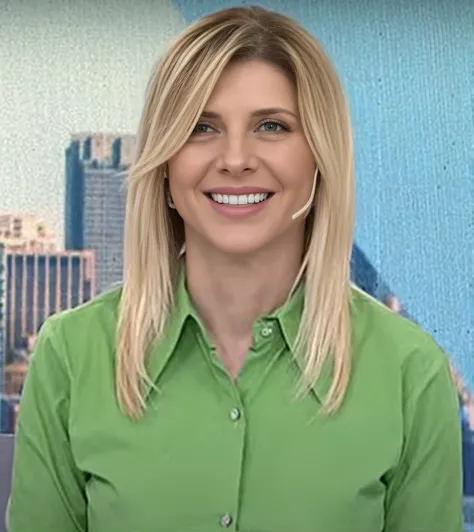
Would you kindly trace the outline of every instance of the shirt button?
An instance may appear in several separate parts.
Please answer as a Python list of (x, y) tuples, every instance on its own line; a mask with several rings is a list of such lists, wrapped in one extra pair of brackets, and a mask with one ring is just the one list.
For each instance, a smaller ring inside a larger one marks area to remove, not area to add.
[(272, 334), (273, 330), (271, 326), (265, 326), (261, 331), (261, 335), (265, 338), (269, 337)]
[(232, 516), (228, 514), (223, 515), (220, 522), (223, 527), (227, 528), (231, 526), (233, 521)]
[(236, 421), (240, 418), (241, 414), (240, 410), (237, 408), (233, 408), (230, 413), (230, 416), (232, 421)]

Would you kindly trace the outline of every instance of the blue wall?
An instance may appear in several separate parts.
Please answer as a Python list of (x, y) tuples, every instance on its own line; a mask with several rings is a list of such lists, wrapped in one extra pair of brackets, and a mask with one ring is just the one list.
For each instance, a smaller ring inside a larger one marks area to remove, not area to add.
[(474, 161), (474, 0), (398, 0), (349, 0), (337, 2), (333, 0), (270, 0), (257, 2), (210, 0), (174, 0), (186, 19), (191, 21), (209, 12), (235, 5), (259, 4), (288, 14), (297, 19), (321, 41), (334, 61), (348, 92), (354, 123), (358, 188), (357, 244), (387, 284), (398, 296), (408, 313), (453, 354), (456, 364), (472, 388), (474, 384)]

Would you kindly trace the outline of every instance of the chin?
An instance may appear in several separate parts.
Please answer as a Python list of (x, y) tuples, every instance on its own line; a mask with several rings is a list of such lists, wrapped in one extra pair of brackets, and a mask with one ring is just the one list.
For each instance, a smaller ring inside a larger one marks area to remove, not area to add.
[(260, 246), (258, 243), (246, 241), (235, 241), (232, 240), (224, 242), (215, 242), (214, 247), (216, 251), (230, 256), (241, 257), (248, 256), (257, 253), (266, 247), (263, 243)]
[(261, 235), (260, 238), (256, 238), (258, 232), (254, 231), (250, 232), (244, 231), (240, 231), (240, 234), (223, 234), (209, 242), (216, 252), (236, 256), (244, 256), (257, 253), (269, 246), (273, 239)]
[(243, 258), (273, 249), (286, 250), (291, 249), (298, 235), (291, 231), (285, 230), (286, 228), (274, 220), (273, 224), (265, 223), (230, 225), (223, 225), (211, 224), (201, 227), (199, 231), (193, 232), (188, 229), (186, 238), (189, 245), (200, 250), (205, 253), (214, 254), (220, 254)]

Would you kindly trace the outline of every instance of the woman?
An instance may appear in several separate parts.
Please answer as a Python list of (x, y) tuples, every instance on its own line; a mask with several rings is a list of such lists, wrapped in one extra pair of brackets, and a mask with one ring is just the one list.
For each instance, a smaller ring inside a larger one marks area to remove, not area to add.
[(25, 387), (19, 422), (10, 517), (11, 532), (213, 531), (223, 528), (251, 532), (360, 532), (461, 532), (461, 452), (457, 399), (445, 354), (426, 333), (350, 286), (349, 262), (353, 239), (354, 199), (353, 157), (349, 115), (337, 75), (319, 44), (293, 20), (259, 8), (234, 8), (205, 17), (182, 34), (160, 62), (150, 81), (140, 128), (136, 163), (130, 171), (126, 218), (125, 267), (123, 288), (104, 294), (85, 306), (49, 319), (43, 327)]

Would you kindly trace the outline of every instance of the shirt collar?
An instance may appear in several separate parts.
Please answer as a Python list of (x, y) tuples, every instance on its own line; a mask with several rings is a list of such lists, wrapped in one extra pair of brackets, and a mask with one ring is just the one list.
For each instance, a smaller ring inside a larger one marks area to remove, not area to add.
[[(200, 320), (186, 287), (185, 269), (183, 264), (178, 280), (173, 308), (168, 320), (164, 335), (161, 339), (153, 341), (147, 354), (147, 369), (151, 382), (156, 385), (160, 376), (175, 350), (187, 321), (191, 318), (200, 324)], [(300, 283), (293, 292), (284, 305), (271, 314), (269, 318), (277, 320), (288, 348), (294, 357), (301, 372), (304, 368), (304, 357), (295, 353), (295, 346), (300, 322), (304, 308), (305, 295), (304, 290), (304, 284)], [(328, 361), (324, 366), (320, 378), (311, 388), (321, 403), (324, 399), (332, 383), (332, 364)], [(149, 384), (144, 392), (146, 396), (150, 391)]]
[[(299, 328), (304, 309), (305, 301), (305, 294), (304, 283), (302, 282), (297, 287), (284, 306), (277, 310), (275, 314), (280, 326), (287, 345), (293, 356), (301, 372), (304, 372), (305, 364), (304, 354), (296, 352), (296, 342)], [(322, 404), (331, 386), (333, 377), (333, 364), (330, 356), (323, 366), (320, 377), (310, 388)]]
[[(151, 342), (147, 352), (146, 361), (146, 368), (151, 382), (156, 386), (160, 376), (175, 350), (187, 320), (195, 311), (186, 288), (184, 267), (180, 266), (180, 272), (174, 298), (172, 310), (168, 317), (163, 336)], [(150, 385), (145, 385), (145, 397), (151, 390)]]

